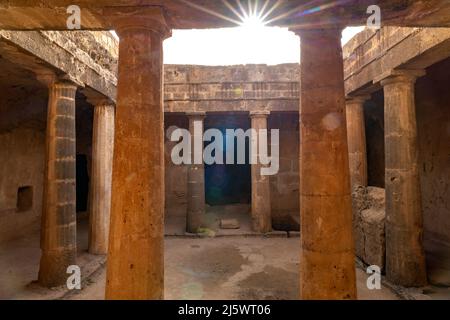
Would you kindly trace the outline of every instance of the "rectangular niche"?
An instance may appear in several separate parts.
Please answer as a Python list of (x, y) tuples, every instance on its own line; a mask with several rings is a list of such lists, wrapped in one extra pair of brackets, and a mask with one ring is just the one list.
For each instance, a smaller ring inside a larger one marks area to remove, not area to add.
[(22, 186), (24, 187), (19, 187), (17, 193), (17, 212), (23, 212), (32, 209), (33, 203), (33, 190), (31, 186)]

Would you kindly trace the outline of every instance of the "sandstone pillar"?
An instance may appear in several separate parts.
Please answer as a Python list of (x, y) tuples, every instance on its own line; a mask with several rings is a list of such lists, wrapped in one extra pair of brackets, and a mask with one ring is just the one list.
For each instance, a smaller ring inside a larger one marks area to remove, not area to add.
[(422, 71), (394, 71), (390, 76), (381, 81), (384, 88), (385, 104), (385, 167), (386, 208), (386, 270), (387, 278), (394, 283), (405, 286), (421, 286), (427, 283), (424, 252), (422, 240), (423, 228), (418, 156), (417, 132), (415, 106), (414, 85), (417, 77), (426, 74)]
[(301, 89), (300, 120), (300, 204), (301, 230), (300, 281), (300, 295), (302, 299), (356, 299), (354, 248), (352, 232), (352, 214), (345, 107), (343, 64), (341, 40), (341, 29), (300, 30), (302, 64), (300, 80)]
[(99, 254), (103, 255), (107, 254), (108, 248), (108, 243), (110, 219), (111, 195), (112, 164), (113, 158), (114, 130), (114, 104), (107, 99), (98, 99), (93, 101), (94, 107), (92, 154), (91, 184), (90, 189), (91, 194), (90, 203), (90, 222), (89, 245), (89, 252), (93, 254)]
[[(270, 187), (269, 176), (265, 175), (261, 175), (261, 171), (262, 165), (259, 161), (259, 156), (257, 163), (251, 165), (251, 199), (252, 197), (251, 205), (252, 227), (254, 232), (266, 233), (272, 231), (271, 214)], [(256, 111), (254, 112), (250, 112), (251, 122), (252, 129), (255, 130), (256, 136), (252, 136), (252, 143), (258, 142), (259, 134), (259, 130), (267, 130), (267, 120), (270, 112), (266, 111)], [(259, 155), (259, 144), (257, 148)]]
[(41, 256), (39, 274), (39, 283), (48, 287), (58, 286), (66, 283), (68, 275), (67, 270), (68, 266), (76, 264), (77, 245), (76, 240), (76, 152), (75, 99), (77, 87), (72, 82), (55, 80), (52, 75), (41, 79), (49, 86), (49, 96), (47, 114), (46, 145), (46, 155), (41, 232)]
[(189, 128), (191, 136), (191, 159), (192, 163), (188, 168), (187, 212), (187, 232), (193, 233), (197, 233), (203, 222), (205, 213), (205, 182), (203, 158), (203, 142), (204, 120), (206, 113), (202, 112), (198, 112), (194, 113), (188, 113), (189, 123)]
[(120, 37), (118, 83), (113, 164), (111, 223), (107, 270), (106, 299), (162, 299), (164, 290), (164, 246), (163, 242), (164, 228), (164, 160), (163, 139), (164, 135), (163, 84), (163, 40), (170, 32), (166, 24), (162, 8), (157, 7), (149, 7), (145, 9), (123, 8), (120, 13), (113, 12), (111, 18)]
[(367, 173), (367, 164), (366, 141), (364, 111), (364, 104), (371, 96), (357, 96), (347, 99), (346, 104), (346, 113), (347, 131), (349, 155), (349, 164), (352, 190), (356, 186), (367, 186), (368, 182)]

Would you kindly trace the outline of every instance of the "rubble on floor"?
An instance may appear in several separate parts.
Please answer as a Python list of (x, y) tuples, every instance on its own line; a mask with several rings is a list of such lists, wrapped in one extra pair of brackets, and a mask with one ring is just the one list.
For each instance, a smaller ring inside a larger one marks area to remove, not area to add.
[(353, 202), (353, 220), (355, 243), (355, 251), (357, 256), (366, 264), (379, 266), (383, 271), (385, 264), (385, 221), (386, 217), (385, 208), (385, 189), (374, 187), (367, 187), (359, 186), (354, 188), (352, 196)]
[(238, 229), (240, 228), (240, 224), (238, 220), (236, 219), (221, 219), (220, 222), (220, 228), (223, 229)]

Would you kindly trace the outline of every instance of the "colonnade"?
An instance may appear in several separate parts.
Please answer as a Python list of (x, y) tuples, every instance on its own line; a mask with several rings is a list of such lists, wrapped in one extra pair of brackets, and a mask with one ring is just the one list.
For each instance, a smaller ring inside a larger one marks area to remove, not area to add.
[[(91, 230), (90, 251), (94, 253), (108, 253), (106, 299), (162, 299), (164, 290), (164, 149), (163, 64), (163, 42), (171, 33), (162, 8), (154, 7), (140, 10), (128, 10), (111, 18), (120, 39), (117, 104), (114, 123), (114, 108), (105, 102), (95, 103), (93, 154), (93, 191), (91, 201)], [(344, 86), (341, 28), (293, 30), (301, 37), (302, 66), (300, 76), (300, 205), (301, 227), (300, 266), (300, 297), (304, 299), (356, 299), (356, 284), (352, 219), (351, 185), (367, 185), (367, 166), (363, 111), (363, 103), (368, 97), (359, 97), (346, 101)], [(387, 223), (387, 275), (405, 286), (425, 283), (423, 251), (421, 241), (422, 228), (417, 156), (417, 136), (414, 108), (414, 81), (419, 73), (396, 72), (381, 80), (385, 93)], [(38, 279), (46, 285), (59, 284), (66, 276), (66, 267), (76, 261), (75, 176), (75, 85), (54, 80), (49, 85), (46, 173), (44, 199), (41, 267)], [(259, 175), (258, 165), (252, 168), (252, 215), (254, 228), (261, 232), (271, 231), (269, 178)], [(196, 231), (204, 213), (204, 165), (191, 165), (188, 172), (188, 230)], [(267, 128), (267, 113), (251, 113), (252, 127), (258, 129)], [(203, 122), (204, 114), (189, 114), (191, 131), (195, 121)], [(112, 190), (107, 191), (111, 178)]]

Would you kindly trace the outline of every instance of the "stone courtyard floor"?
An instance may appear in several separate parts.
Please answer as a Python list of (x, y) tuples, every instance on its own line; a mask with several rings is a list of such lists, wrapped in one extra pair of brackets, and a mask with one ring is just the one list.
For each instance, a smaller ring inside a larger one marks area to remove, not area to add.
[[(299, 238), (260, 238), (223, 237), (210, 240), (206, 239), (166, 239), (165, 276), (166, 287), (165, 294), (165, 299), (191, 299), (208, 300), (225, 299), (235, 300), (296, 299), (298, 290), (298, 246)], [(72, 299), (104, 299), (105, 270), (101, 270), (93, 279), (90, 285), (80, 292), (71, 294), (65, 298)], [(358, 279), (359, 299), (399, 299), (396, 295), (386, 288), (381, 290), (371, 291), (365, 287), (366, 277), (363, 271), (358, 270)]]
[[(298, 272), (299, 238), (266, 237), (258, 236), (247, 237), (239, 236), (225, 236), (216, 238), (166, 237), (165, 246), (165, 299), (296, 299), (298, 295)], [(25, 238), (15, 240), (0, 248), (0, 299), (104, 299), (105, 269), (105, 257), (91, 255), (86, 252), (87, 244), (87, 223), (83, 220), (78, 227), (79, 251), (79, 263), (82, 270), (83, 289), (68, 292), (63, 288), (45, 289), (31, 282), (37, 278), (40, 251), (38, 231)], [(362, 269), (357, 269), (358, 298), (366, 300), (389, 299), (389, 300), (400, 299), (393, 291), (383, 285), (382, 290), (369, 290), (366, 285), (367, 275)], [(450, 294), (447, 287), (444, 291), (428, 290), (432, 298), (449, 298)], [(424, 299), (431, 297), (421, 295)]]

